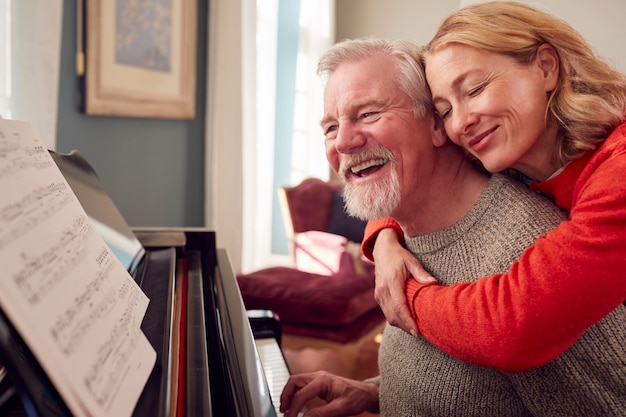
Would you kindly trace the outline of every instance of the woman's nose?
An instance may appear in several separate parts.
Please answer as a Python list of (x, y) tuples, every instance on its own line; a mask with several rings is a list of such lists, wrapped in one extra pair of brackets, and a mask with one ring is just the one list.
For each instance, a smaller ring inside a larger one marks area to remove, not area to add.
[(458, 106), (455, 110), (450, 117), (451, 121), (446, 126), (446, 130), (448, 134), (454, 136), (458, 137), (464, 135), (470, 134), (473, 128), (479, 120), (477, 114), (462, 106)]

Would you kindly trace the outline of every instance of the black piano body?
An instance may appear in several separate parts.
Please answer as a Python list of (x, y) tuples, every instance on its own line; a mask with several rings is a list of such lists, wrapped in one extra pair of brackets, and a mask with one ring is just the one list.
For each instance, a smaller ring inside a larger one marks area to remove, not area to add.
[[(152, 260), (154, 270), (148, 267), (140, 284), (151, 300), (167, 300), (163, 306), (155, 302), (150, 305), (142, 328), (157, 351), (157, 364), (138, 403), (134, 416), (139, 417), (175, 415), (173, 392), (184, 390), (177, 407), (185, 411), (179, 414), (190, 416), (274, 416), (276, 399), (270, 395), (270, 385), (285, 383), (285, 375), (278, 370), (263, 366), (249, 318), (242, 301), (235, 275), (226, 251), (215, 247), (215, 232), (197, 229), (177, 230), (164, 229), (136, 231), (146, 250), (146, 260)], [(186, 274), (186, 326), (184, 346), (186, 360), (180, 363), (185, 366), (184, 383), (178, 377), (179, 387), (171, 376), (178, 355), (171, 355), (175, 338), (167, 337), (168, 329), (176, 329), (176, 315), (172, 308), (175, 303), (176, 281)], [(161, 279), (153, 279), (152, 274), (160, 276), (168, 270), (167, 275), (173, 278), (164, 286)], [(274, 381), (274, 373), (280, 375), (280, 381)], [(271, 342), (278, 346), (277, 339)]]
[[(150, 299), (164, 301), (165, 305), (155, 302), (149, 306), (142, 329), (157, 351), (157, 364), (138, 403), (134, 416), (139, 417), (176, 415), (174, 392), (183, 391), (177, 406), (183, 416), (277, 416), (271, 395), (267, 374), (275, 371), (263, 367), (249, 319), (241, 298), (235, 275), (226, 251), (215, 247), (215, 232), (203, 230), (168, 230), (136, 232), (146, 248), (146, 260), (151, 261), (153, 270), (148, 266), (140, 284)], [(178, 355), (171, 355), (175, 338), (166, 334), (176, 328), (176, 315), (172, 308), (175, 304), (176, 281), (181, 279), (186, 274), (186, 332), (186, 339), (178, 344), (184, 347), (186, 360), (180, 363), (185, 368), (183, 381), (171, 377)], [(170, 278), (164, 286), (161, 279), (153, 279), (152, 273), (161, 278), (166, 271)]]
[[(130, 229), (102, 187), (91, 167), (81, 155), (75, 152), (64, 155), (51, 153), (90, 217), (95, 216), (97, 223), (112, 227), (141, 243), (137, 256), (128, 257), (129, 271), (151, 301), (141, 327), (157, 354), (156, 363), (134, 410), (133, 417), (200, 416), (277, 416), (278, 394), (289, 374), (279, 347), (280, 335), (269, 335), (266, 329), (277, 327), (271, 313), (266, 318), (272, 325), (261, 324), (262, 336), (255, 337), (249, 316), (242, 301), (234, 271), (226, 251), (216, 247), (216, 232), (202, 228)], [(0, 310), (0, 362), (6, 367), (7, 377), (1, 382), (14, 388), (20, 404), (16, 412), (14, 406), (6, 415), (26, 415), (33, 417), (73, 416), (62, 399), (6, 316)], [(83, 195), (96, 192), (98, 214), (91, 213), (84, 202), (86, 198), (93, 202), (94, 195)], [(259, 351), (259, 342), (270, 347), (272, 363), (262, 357), (268, 354)], [(274, 358), (277, 349), (279, 359)]]

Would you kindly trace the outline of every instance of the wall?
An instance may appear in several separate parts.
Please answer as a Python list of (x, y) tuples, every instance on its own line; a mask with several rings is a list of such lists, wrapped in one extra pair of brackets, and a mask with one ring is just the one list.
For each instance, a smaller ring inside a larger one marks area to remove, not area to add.
[(79, 151), (91, 162), (105, 187), (131, 226), (202, 226), (204, 222), (204, 159), (206, 67), (206, 32), (207, 0), (198, 0), (197, 88), (196, 107), (196, 117), (192, 120), (166, 120), (96, 116), (86, 116), (78, 111), (78, 84), (75, 70), (76, 30), (76, 0), (64, 0), (63, 16), (62, 51), (60, 72), (57, 135), (57, 152), (68, 152), (74, 149)]
[[(409, 39), (419, 43), (425, 43), (433, 36), (438, 25), (445, 16), (458, 7), (476, 1), (442, 0), (435, 2), (424, 0), (337, 0), (337, 40), (371, 35), (393, 39)], [(623, 23), (623, 18), (626, 14), (626, 0), (597, 0), (593, 3), (586, 0), (542, 0), (525, 2), (548, 11), (565, 20), (578, 30), (599, 53), (622, 71), (626, 71), (626, 49), (623, 44), (626, 37), (626, 27)]]
[(440, 21), (452, 10), (458, 6), (459, 0), (440, 0), (436, 2), (425, 0), (386, 0), (382, 2), (378, 0), (337, 0), (336, 21), (336, 40), (366, 36), (375, 36), (393, 39), (407, 39), (422, 43), (428, 40), (434, 33)]

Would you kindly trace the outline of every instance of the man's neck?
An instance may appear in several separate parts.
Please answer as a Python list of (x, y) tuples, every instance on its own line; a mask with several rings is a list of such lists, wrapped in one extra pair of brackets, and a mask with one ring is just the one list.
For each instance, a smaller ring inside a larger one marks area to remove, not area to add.
[(438, 164), (441, 168), (434, 174), (426, 187), (424, 193), (414, 193), (405, 199), (394, 216), (407, 236), (413, 236), (422, 235), (438, 231), (453, 225), (467, 213), (475, 203), (487, 184), (489, 176), (482, 172), (471, 162), (464, 158), (453, 164)]

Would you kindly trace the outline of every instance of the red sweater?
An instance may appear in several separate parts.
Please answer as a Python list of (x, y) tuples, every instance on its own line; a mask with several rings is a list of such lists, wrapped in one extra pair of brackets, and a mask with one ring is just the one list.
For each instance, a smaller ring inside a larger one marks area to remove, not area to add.
[[(569, 211), (569, 218), (523, 253), (519, 261), (512, 265), (507, 273), (485, 277), (475, 282), (452, 285), (422, 285), (413, 280), (407, 280), (407, 297), (410, 309), (423, 336), (445, 352), (467, 362), (513, 372), (527, 370), (547, 363), (565, 351), (591, 326), (626, 300), (626, 122), (613, 132), (600, 148), (569, 164), (561, 174), (543, 183), (533, 182), (530, 187), (553, 197), (557, 205)], [(371, 259), (374, 236), (383, 228), (391, 226), (402, 235), (400, 227), (390, 218), (368, 224), (363, 245), (364, 253)]]

